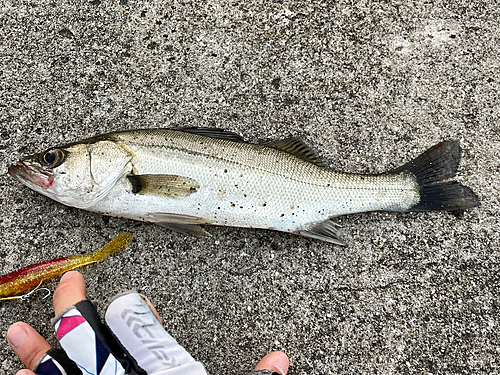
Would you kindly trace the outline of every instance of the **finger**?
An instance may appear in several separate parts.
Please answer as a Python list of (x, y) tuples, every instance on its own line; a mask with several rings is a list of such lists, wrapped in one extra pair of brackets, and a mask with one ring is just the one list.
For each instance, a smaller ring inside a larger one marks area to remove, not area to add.
[(27, 368), (32, 369), (46, 352), (51, 349), (50, 344), (34, 329), (29, 325), (23, 322), (19, 322), (12, 325), (7, 332), (7, 339), (10, 345), (16, 354)]
[(281, 375), (286, 375), (288, 371), (289, 365), (289, 361), (288, 357), (285, 353), (278, 351), (267, 354), (255, 367), (255, 371), (262, 370), (269, 370), (272, 372), (276, 372)]
[(62, 276), (59, 285), (54, 293), (53, 302), (55, 314), (56, 316), (68, 307), (76, 304), (76, 303), (86, 299), (86, 290), (83, 277), (78, 271), (69, 271)]
[(140, 293), (141, 298), (142, 296), (146, 302), (153, 312), (160, 323), (161, 324), (163, 325), (163, 322), (159, 314), (154, 306), (151, 302), (145, 295), (141, 294)]
[(18, 375), (36, 375), (35, 373), (29, 370), (25, 369), (19, 371), (15, 374)]

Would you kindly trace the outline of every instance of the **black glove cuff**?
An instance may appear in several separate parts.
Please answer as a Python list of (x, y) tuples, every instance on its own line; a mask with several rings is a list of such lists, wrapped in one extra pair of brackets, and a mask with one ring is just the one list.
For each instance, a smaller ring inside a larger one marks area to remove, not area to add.
[[(33, 372), (41, 374), (60, 374), (61, 372), (54, 363), (57, 363), (64, 371), (63, 375), (82, 375), (82, 371), (78, 367), (67, 355), (65, 351), (61, 349), (54, 349), (52, 348), (43, 356), (33, 368)], [(46, 361), (44, 360), (49, 359)]]

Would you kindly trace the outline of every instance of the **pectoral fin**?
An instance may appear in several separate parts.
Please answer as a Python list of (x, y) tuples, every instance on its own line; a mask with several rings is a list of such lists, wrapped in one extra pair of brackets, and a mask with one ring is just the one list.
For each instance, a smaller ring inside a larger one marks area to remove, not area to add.
[(203, 228), (197, 225), (191, 224), (184, 224), (164, 223), (158, 223), (160, 226), (171, 230), (176, 232), (200, 237), (204, 236), (205, 237), (211, 236), (211, 234), (203, 229)]
[(336, 227), (339, 225), (335, 223), (330, 219), (326, 220), (326, 221), (315, 224), (308, 228), (303, 230), (299, 230), (298, 233), (304, 236), (320, 240), (339, 245), (343, 246), (347, 245), (339, 238), (339, 233)]
[(161, 175), (157, 174), (141, 175), (134, 175), (132, 174), (127, 176), (132, 186), (132, 192), (135, 194), (161, 196), (172, 198), (182, 198), (190, 195), (196, 192), (199, 187), (199, 185), (197, 181), (188, 177), (186, 177), (175, 175)]

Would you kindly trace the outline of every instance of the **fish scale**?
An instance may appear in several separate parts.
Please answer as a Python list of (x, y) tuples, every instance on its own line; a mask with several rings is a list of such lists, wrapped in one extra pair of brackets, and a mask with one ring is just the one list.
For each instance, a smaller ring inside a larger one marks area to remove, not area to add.
[(301, 141), (295, 138), (258, 145), (244, 142), (236, 134), (213, 129), (176, 128), (139, 130), (111, 133), (66, 145), (27, 158), (9, 169), (10, 173), (31, 188), (65, 204), (109, 215), (152, 222), (187, 233), (206, 234), (197, 224), (207, 224), (272, 229), (300, 234), (334, 243), (341, 243), (331, 218), (341, 215), (370, 211), (457, 210), (478, 206), (479, 202), (473, 191), (458, 183), (445, 181), (455, 175), (462, 154), (458, 142), (446, 141), (435, 146), (401, 168), (378, 175), (361, 175), (334, 171), (324, 167), (312, 150)]
[[(296, 231), (308, 224), (321, 221), (329, 217), (358, 212), (381, 209), (404, 209), (415, 203), (416, 183), (410, 179), (392, 175), (362, 176), (335, 172), (312, 164), (276, 149), (258, 145), (237, 143), (224, 140), (208, 138), (193, 134), (184, 134), (172, 131), (149, 131), (142, 137), (117, 134), (117, 140), (134, 155), (131, 161), (135, 174), (171, 174), (189, 177), (199, 182), (200, 190), (183, 201), (149, 202), (146, 196), (137, 206), (149, 211), (151, 205), (162, 212), (179, 213), (206, 218), (213, 224), (223, 225), (229, 221), (234, 226), (247, 226), (255, 228), (269, 227), (290, 231)], [(115, 196), (110, 196), (107, 214), (117, 214), (121, 208)], [(128, 209), (128, 216), (145, 216), (149, 213)], [(245, 209), (243, 216), (240, 210), (242, 204)], [(161, 139), (168, 141), (162, 146)], [(118, 189), (119, 196), (124, 189)], [(221, 210), (213, 210), (216, 205)]]

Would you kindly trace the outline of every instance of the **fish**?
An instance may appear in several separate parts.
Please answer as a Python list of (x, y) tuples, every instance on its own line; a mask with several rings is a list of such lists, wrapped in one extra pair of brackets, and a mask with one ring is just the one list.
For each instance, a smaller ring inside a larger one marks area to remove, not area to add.
[(101, 262), (109, 256), (114, 254), (126, 248), (131, 244), (133, 237), (131, 233), (122, 233), (115, 238), (99, 250), (94, 253), (57, 258), (28, 266), (0, 277), (0, 301), (18, 298), (19, 297), (12, 297), (33, 287), (39, 285), (42, 281), (46, 281), (70, 270), (89, 264), (97, 262)]
[(112, 132), (50, 149), (25, 158), (9, 167), (9, 174), (28, 187), (65, 205), (112, 216), (155, 223), (178, 232), (202, 236), (210, 234), (199, 224), (266, 229), (292, 233), (340, 245), (345, 245), (334, 219), (338, 216), (371, 211), (460, 211), (479, 206), (479, 199), (471, 189), (452, 179), (456, 175), (462, 152), (459, 141), (447, 140), (432, 147), (419, 156), (400, 167), (380, 174), (357, 174), (332, 170), (326, 166), (318, 155), (301, 138), (295, 137), (259, 144), (245, 142), (241, 135), (220, 129), (196, 128), (179, 128), (145, 129)]

